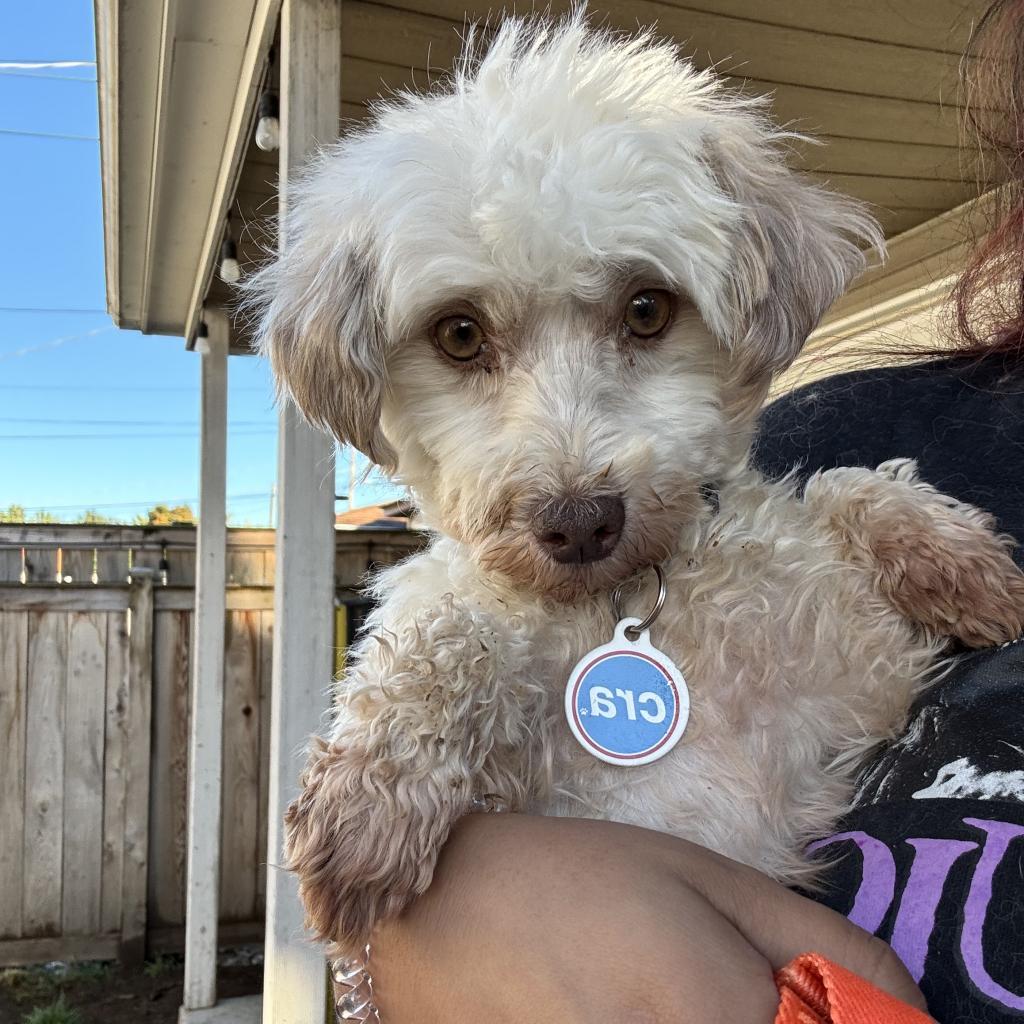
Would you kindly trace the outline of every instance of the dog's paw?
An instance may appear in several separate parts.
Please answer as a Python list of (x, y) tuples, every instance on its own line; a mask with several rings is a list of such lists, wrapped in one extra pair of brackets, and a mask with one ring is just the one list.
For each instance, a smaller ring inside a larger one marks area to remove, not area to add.
[(308, 925), (320, 940), (330, 943), (331, 955), (353, 955), (365, 946), (376, 923), (395, 916), (428, 887), (439, 852), (454, 821), (464, 808), (455, 809), (460, 795), (424, 780), (401, 782), (387, 762), (369, 757), (365, 752), (317, 741), (302, 781), (303, 789), (286, 814), (286, 866), (297, 874)]
[(844, 468), (817, 474), (808, 482), (804, 500), (821, 509), (831, 530), (838, 536), (847, 558), (872, 570), (877, 588), (898, 611), (936, 636), (955, 637), (970, 647), (985, 647), (1017, 639), (1024, 631), (1024, 576), (1011, 558), (1012, 540), (994, 533), (994, 519), (983, 511), (939, 492), (918, 478), (915, 464), (909, 460), (894, 460), (880, 466), (878, 471)]

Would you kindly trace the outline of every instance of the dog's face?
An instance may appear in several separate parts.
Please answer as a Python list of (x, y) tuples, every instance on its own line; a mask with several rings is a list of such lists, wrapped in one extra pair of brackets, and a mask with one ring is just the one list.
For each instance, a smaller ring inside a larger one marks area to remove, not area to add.
[(772, 373), (788, 364), (820, 317), (864, 260), (858, 245), (877, 241), (875, 223), (853, 203), (818, 189), (789, 173), (759, 102), (730, 95), (678, 58), (673, 48), (646, 37), (627, 41), (591, 32), (578, 19), (555, 27), (507, 23), (481, 62), (460, 72), (449, 94), (407, 99), (382, 109), (372, 129), (344, 140), (324, 154), (297, 188), (286, 221), (287, 249), (248, 285), (261, 319), (260, 338), (282, 387), (310, 418), (396, 472), (413, 490), (432, 524), (470, 545), (482, 565), (511, 581), (564, 600), (611, 587), (640, 567), (665, 558), (701, 507), (700, 488), (733, 470), (746, 454), (750, 425)]
[(382, 430), (398, 453), (399, 467), (424, 502), (426, 513), (450, 533), (472, 545), (482, 565), (517, 582), (564, 598), (614, 585), (641, 566), (664, 559), (671, 552), (682, 525), (700, 509), (699, 487), (722, 472), (728, 448), (720, 376), (722, 355), (687, 294), (649, 267), (611, 269), (597, 294), (583, 297), (571, 287), (509, 289), (503, 284), (468, 295), (438, 293), (438, 301), (420, 311), (415, 329), (390, 360), (391, 388), (383, 403)]

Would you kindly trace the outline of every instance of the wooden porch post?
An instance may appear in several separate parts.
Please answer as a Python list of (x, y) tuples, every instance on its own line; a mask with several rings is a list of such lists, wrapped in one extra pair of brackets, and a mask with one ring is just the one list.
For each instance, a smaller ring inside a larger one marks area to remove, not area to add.
[(183, 1009), (189, 1011), (213, 1006), (216, 1001), (216, 971), (220, 857), (226, 553), (226, 499), (227, 371), (230, 326), (225, 312), (211, 309), (204, 316), (208, 334), (195, 342), (201, 354), (200, 489), (197, 543), (189, 756), (188, 827), (185, 962)]
[[(278, 518), (276, 541), (275, 617), (272, 672), (266, 942), (263, 1019), (266, 1024), (308, 1024), (325, 1020), (326, 968), (322, 952), (308, 941), (294, 878), (281, 869), (284, 812), (297, 791), (308, 736), (320, 728), (333, 667), (334, 505), (333, 443), (327, 435), (306, 425), (291, 405), (284, 405), (279, 419)], [(280, 104), (282, 123), (279, 179), (282, 213), (287, 209), (289, 179), (318, 145), (336, 138), (340, 116), (341, 10), (340, 0), (284, 0), (280, 35), (281, 73)]]

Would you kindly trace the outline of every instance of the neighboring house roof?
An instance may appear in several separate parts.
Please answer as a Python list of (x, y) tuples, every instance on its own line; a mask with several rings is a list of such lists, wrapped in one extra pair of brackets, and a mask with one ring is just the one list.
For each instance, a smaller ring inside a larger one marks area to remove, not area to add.
[(412, 519), (415, 510), (411, 503), (403, 499), (384, 504), (372, 505), (354, 509), (336, 515), (335, 524), (337, 528), (348, 529), (379, 529), (400, 530), (412, 528)]

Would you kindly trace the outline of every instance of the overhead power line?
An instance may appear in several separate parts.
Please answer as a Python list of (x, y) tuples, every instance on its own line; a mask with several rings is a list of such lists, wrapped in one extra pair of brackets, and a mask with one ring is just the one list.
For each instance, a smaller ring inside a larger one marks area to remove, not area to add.
[(7, 129), (0, 129), (0, 135), (44, 138), (61, 140), (80, 141), (90, 141), (99, 142), (99, 136), (88, 136), (71, 134)]
[[(29, 441), (52, 440), (66, 441), (79, 440), (121, 440), (125, 441), (177, 439), (190, 438), (194, 439), (199, 437), (198, 431), (184, 433), (166, 432), (148, 434), (96, 433), (84, 434), (80, 433), (64, 434), (0, 434), (0, 441)], [(276, 432), (274, 428), (234, 432), (233, 437), (267, 436)]]
[(42, 307), (0, 306), (0, 312), (31, 313), (81, 314), (105, 314), (107, 310), (100, 308), (76, 308)]
[(0, 69), (11, 69), (24, 70), (54, 68), (60, 69), (78, 67), (96, 67), (96, 62), (92, 60), (22, 60), (0, 60)]
[[(92, 510), (131, 508), (150, 508), (156, 505), (164, 505), (169, 506), (198, 503), (199, 497), (190, 498), (166, 498), (144, 501), (110, 502), (106, 503), (82, 503), (73, 505), (57, 506), (52, 505), (34, 506), (22, 506), (26, 513), (74, 511), (79, 509)], [(270, 498), (272, 491), (227, 496), (226, 501), (237, 501), (263, 499)]]
[[(10, 423), (67, 426), (93, 426), (158, 427), (162, 426), (183, 427), (195, 427), (196, 420), (128, 420), (124, 419), (104, 420), (68, 418), (61, 419), (18, 417), (0, 417), (0, 423)], [(260, 420), (229, 421), (228, 425), (230, 429), (251, 427), (270, 428), (274, 425), (264, 419)]]
[[(68, 391), (100, 393), (101, 392), (132, 393), (136, 392), (151, 393), (198, 393), (199, 384), (188, 386), (120, 385), (86, 384), (12, 384), (0, 383), (0, 390), (9, 391), (39, 391), (43, 392)], [(230, 387), (230, 393), (266, 393), (270, 388), (257, 386)]]
[(47, 81), (66, 81), (84, 83), (95, 85), (98, 80), (93, 77), (83, 77), (70, 75), (48, 74), (44, 72), (20, 71), (0, 67), (0, 76), (5, 77), (29, 79)]

